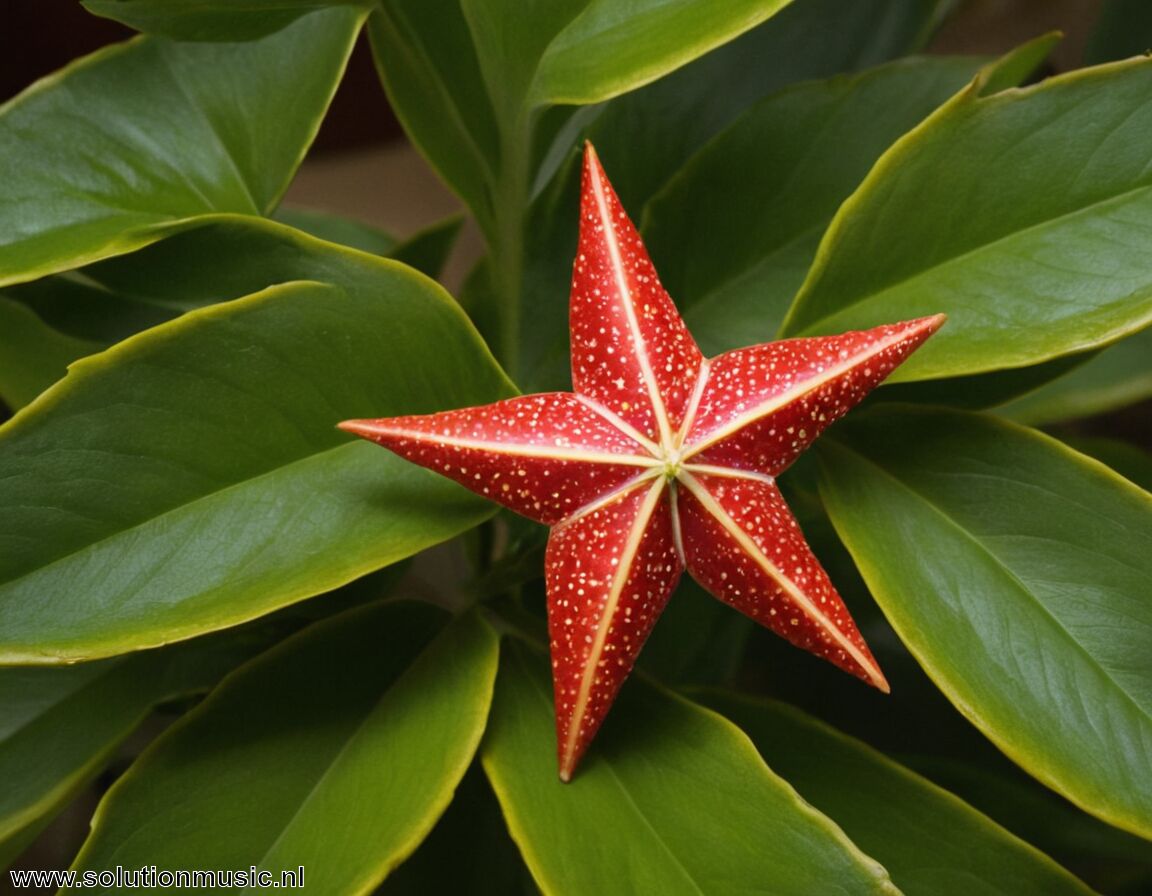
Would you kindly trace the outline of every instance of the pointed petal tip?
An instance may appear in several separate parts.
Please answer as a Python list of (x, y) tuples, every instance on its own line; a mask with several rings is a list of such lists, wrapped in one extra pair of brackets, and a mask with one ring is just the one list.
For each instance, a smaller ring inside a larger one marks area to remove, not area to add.
[(947, 320), (947, 314), (941, 313), (920, 319), (929, 333), (933, 333), (940, 329)]
[(373, 422), (369, 420), (353, 419), (339, 422), (336, 426), (340, 430), (361, 436), (366, 436), (370, 430), (369, 425)]

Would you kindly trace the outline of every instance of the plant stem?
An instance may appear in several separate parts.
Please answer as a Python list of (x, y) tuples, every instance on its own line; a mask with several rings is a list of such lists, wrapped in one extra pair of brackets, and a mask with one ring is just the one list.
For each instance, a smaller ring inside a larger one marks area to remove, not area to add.
[(505, 129), (502, 136), (501, 162), (499, 178), (495, 188), (496, 201), (493, 213), (495, 225), (493, 243), (490, 247), (492, 262), (491, 279), (497, 324), (495, 349), (499, 360), (514, 382), (519, 374), (521, 316), (524, 258), (524, 227), (528, 200), (531, 126), (527, 116), (522, 116)]

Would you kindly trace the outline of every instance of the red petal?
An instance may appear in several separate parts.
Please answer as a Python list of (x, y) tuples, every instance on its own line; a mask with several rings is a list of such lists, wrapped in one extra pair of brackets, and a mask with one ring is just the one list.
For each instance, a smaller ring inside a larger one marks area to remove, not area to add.
[(766, 477), (756, 479), (691, 474), (684, 477), (678, 500), (683, 541), (689, 571), (708, 591), (796, 645), (820, 656), (887, 693), (887, 682), (828, 577), (808, 547), (797, 524), (774, 483)]
[(833, 336), (793, 339), (736, 350), (711, 360), (706, 383), (686, 440), (685, 458), (693, 463), (732, 467), (776, 475), (790, 465), (823, 430), (857, 404), (944, 323), (944, 315)]
[(641, 446), (570, 393), (544, 393), (508, 399), (494, 404), (428, 415), (346, 421), (339, 426), (384, 446), (407, 459), (435, 471), (530, 518), (552, 525), (651, 468), (653, 460)]
[(684, 569), (676, 553), (667, 493), (663, 478), (646, 485), (636, 486), (599, 507), (553, 529), (546, 552), (546, 577), (556, 713), (560, 778), (567, 781), (593, 738)]
[(587, 145), (584, 165), (579, 244), (574, 269), (570, 310), (573, 382), (576, 392), (595, 400), (652, 440), (669, 444), (680, 426), (704, 359), (662, 285), (636, 230), (622, 208), (591, 147)]

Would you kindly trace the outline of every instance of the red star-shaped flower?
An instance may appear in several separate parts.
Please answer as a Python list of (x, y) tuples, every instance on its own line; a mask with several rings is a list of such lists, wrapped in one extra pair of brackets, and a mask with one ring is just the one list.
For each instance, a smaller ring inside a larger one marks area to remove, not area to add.
[(340, 425), (553, 529), (545, 558), (560, 775), (567, 782), (587, 749), (685, 567), (710, 593), (791, 641), (886, 692), (888, 684), (778, 491), (775, 480), (825, 428), (859, 402), (943, 323), (943, 315), (827, 337), (793, 339), (739, 349), (705, 360), (664, 289), (634, 227), (624, 212), (590, 145), (584, 159), (579, 247), (573, 273), (570, 313), (573, 393), (546, 393), (513, 398), (489, 405), (428, 415), (344, 422)]

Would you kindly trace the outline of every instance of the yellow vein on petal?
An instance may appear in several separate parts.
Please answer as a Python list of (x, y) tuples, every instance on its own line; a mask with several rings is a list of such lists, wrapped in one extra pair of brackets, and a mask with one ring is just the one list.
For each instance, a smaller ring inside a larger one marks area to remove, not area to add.
[(575, 446), (569, 447), (525, 444), (464, 438), (384, 426), (373, 426), (370, 421), (347, 421), (339, 427), (362, 435), (378, 435), (389, 436), (442, 446), (449, 446), (476, 450), (495, 455), (515, 456), (644, 467), (658, 467), (660, 461), (650, 456), (583, 450)]
[(635, 352), (658, 425), (662, 444), (672, 445), (672, 435), (667, 410), (662, 401), (651, 363), (647, 353), (631, 299), (631, 290), (628, 283), (621, 252), (598, 165), (592, 165), (591, 170), (592, 187), (607, 247), (610, 255), (614, 279), (618, 290), (625, 300), (623, 304), (631, 333)]
[(678, 486), (674, 482), (669, 485), (669, 498), (673, 540), (674, 546), (681, 566), (686, 566), (687, 562), (683, 542), (678, 506)]
[(702, 464), (682, 464), (681, 469), (689, 474), (693, 473), (711, 476), (751, 480), (770, 485), (775, 484), (775, 478), (768, 474), (731, 467)]
[(576, 510), (555, 525), (562, 526), (572, 523), (581, 518), (606, 506), (640, 485), (663, 475), (661, 468), (655, 466), (630, 479)]
[(565, 742), (560, 774), (561, 780), (568, 781), (574, 769), (574, 758), (588, 704), (615, 613), (644, 535), (661, 496), (665, 484), (659, 478), (650, 489), (636, 518), (633, 522), (599, 620), (595, 637), (584, 668)]
[(835, 364), (819, 375), (803, 381), (741, 414), (700, 441), (689, 446), (682, 457), (687, 460), (765, 416), (793, 402), (873, 358), (895, 345), (909, 338), (909, 332), (898, 332), (888, 338), (878, 342), (867, 352), (854, 355), (839, 364)]
[(595, 400), (580, 394), (575, 394), (576, 399), (604, 419), (623, 434), (636, 441), (643, 447), (651, 452), (654, 457), (661, 453), (658, 445), (618, 415)]
[(710, 369), (710, 363), (709, 359), (704, 359), (701, 363), (698, 377), (686, 411), (682, 425), (672, 446), (677, 449), (681, 448), (695, 420), (707, 381)]
[(800, 588), (775, 565), (746, 532), (723, 508), (705, 487), (689, 473), (682, 472), (680, 480), (701, 504), (732, 537), (746, 554), (773, 578), (804, 614), (818, 625), (867, 673), (873, 684), (886, 693), (890, 690), (886, 680), (876, 664), (854, 645)]

